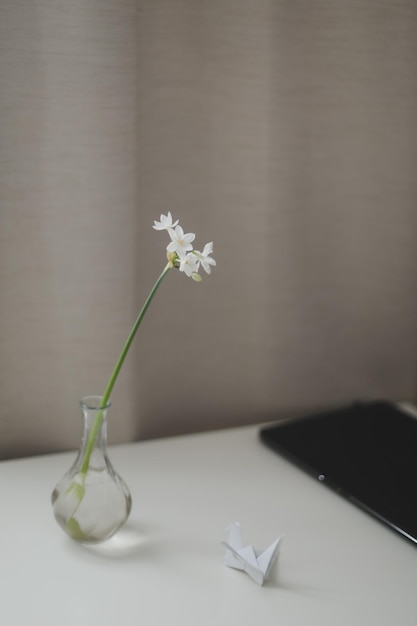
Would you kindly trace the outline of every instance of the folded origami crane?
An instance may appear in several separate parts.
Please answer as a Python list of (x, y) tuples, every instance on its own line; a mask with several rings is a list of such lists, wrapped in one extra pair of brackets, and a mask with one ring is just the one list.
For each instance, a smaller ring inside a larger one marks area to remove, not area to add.
[(229, 532), (228, 541), (221, 543), (227, 547), (224, 559), (224, 565), (245, 571), (257, 584), (262, 586), (267, 579), (274, 563), (278, 555), (280, 546), (283, 536), (281, 536), (262, 552), (256, 551), (252, 545), (244, 547), (242, 541), (241, 527), (239, 523), (235, 522), (228, 527)]

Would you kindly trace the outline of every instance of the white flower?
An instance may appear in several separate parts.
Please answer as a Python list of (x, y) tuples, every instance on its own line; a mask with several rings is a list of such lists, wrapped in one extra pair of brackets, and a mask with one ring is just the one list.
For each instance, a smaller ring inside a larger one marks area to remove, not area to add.
[(215, 266), (216, 262), (213, 258), (209, 256), (213, 251), (213, 241), (205, 245), (202, 252), (195, 250), (194, 252), (198, 259), (201, 265), (208, 275), (211, 273), (211, 266)]
[(179, 270), (185, 273), (188, 277), (192, 277), (193, 274), (197, 273), (199, 264), (199, 260), (196, 255), (192, 252), (188, 252), (185, 256), (181, 257), (180, 258)]
[(181, 226), (176, 226), (175, 229), (170, 228), (168, 232), (171, 239), (171, 243), (167, 247), (167, 252), (174, 252), (180, 257), (184, 257), (187, 252), (191, 251), (193, 247), (191, 242), (195, 240), (195, 233), (190, 233), (184, 234), (183, 230)]
[(173, 224), (172, 219), (172, 217), (171, 212), (167, 212), (169, 213), (166, 215), (161, 214), (160, 218), (160, 222), (159, 222), (155, 220), (153, 228), (156, 230), (165, 230), (169, 231), (169, 229), (176, 227), (179, 221), (180, 220), (176, 220)]

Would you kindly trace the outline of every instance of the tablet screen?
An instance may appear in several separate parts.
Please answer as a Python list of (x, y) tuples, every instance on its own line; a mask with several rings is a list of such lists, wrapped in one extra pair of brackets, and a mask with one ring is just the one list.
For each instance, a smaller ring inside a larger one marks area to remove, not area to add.
[(260, 430), (260, 440), (301, 467), (319, 480), (373, 515), (417, 545), (417, 419), (392, 403), (382, 402), (360, 403), (333, 411), (266, 427)]

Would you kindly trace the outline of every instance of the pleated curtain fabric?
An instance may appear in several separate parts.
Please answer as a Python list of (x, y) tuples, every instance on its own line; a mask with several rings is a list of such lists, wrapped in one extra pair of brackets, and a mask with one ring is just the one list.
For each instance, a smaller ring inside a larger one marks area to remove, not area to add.
[(166, 234), (152, 230), (153, 220), (170, 210), (188, 232), (195, 232), (198, 246), (213, 240), (216, 269), (198, 285), (175, 270), (168, 275), (146, 317), (114, 389), (108, 440), (115, 443), (291, 417), (361, 399), (383, 398), (417, 401), (416, 203), (417, 5), (413, 0), (82, 0), (1, 0), (0, 13), (0, 458), (6, 458), (76, 448), (80, 437), (79, 399), (86, 394), (101, 394), (140, 307), (165, 264)]

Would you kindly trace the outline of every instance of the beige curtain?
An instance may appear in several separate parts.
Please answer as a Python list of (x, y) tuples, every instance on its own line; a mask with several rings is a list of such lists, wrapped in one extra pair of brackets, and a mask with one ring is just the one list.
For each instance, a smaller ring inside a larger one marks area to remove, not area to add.
[(166, 236), (152, 230), (153, 220), (169, 209), (202, 245), (213, 239), (217, 269), (199, 285), (177, 272), (169, 273), (141, 328), (114, 390), (108, 434), (112, 443), (288, 417), (360, 399), (379, 397), (415, 401), (417, 376), (416, 209), (417, 4), (412, 0), (127, 0), (1, 0), (0, 13), (0, 457), (5, 458), (77, 447), (80, 436), (79, 399), (85, 394), (102, 393), (120, 349), (149, 290), (165, 264)]

